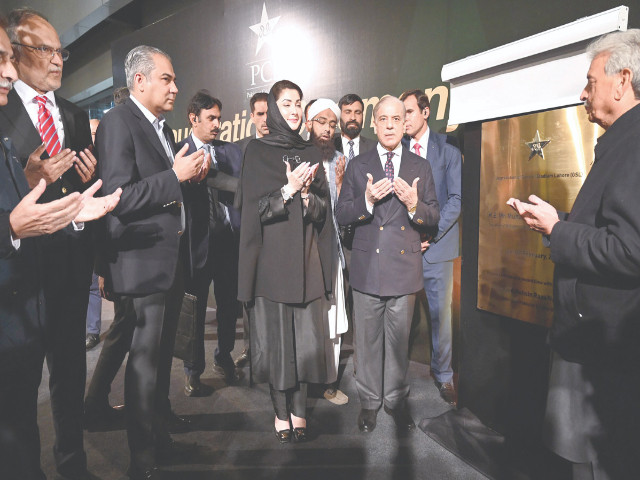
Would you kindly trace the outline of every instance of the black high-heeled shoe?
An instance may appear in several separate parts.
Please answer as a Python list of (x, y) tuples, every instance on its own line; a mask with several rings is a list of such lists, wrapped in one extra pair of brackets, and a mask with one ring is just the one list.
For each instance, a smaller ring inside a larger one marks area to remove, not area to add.
[(274, 426), (274, 430), (276, 438), (278, 439), (281, 444), (290, 443), (292, 438), (292, 433), (291, 428), (278, 431)]
[(293, 439), (297, 442), (306, 442), (308, 439), (307, 433), (307, 429), (308, 428), (304, 427), (293, 428)]

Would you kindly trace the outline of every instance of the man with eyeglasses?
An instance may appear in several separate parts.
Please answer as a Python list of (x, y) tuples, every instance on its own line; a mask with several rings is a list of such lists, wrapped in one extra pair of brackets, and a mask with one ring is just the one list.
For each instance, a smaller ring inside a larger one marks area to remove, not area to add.
[(342, 336), (348, 329), (348, 322), (346, 304), (346, 295), (344, 278), (346, 274), (346, 264), (341, 240), (338, 233), (338, 227), (335, 217), (335, 207), (342, 183), (342, 175), (344, 171), (345, 157), (335, 149), (333, 138), (340, 112), (338, 105), (330, 99), (322, 98), (311, 100), (305, 108), (306, 128), (310, 135), (310, 141), (322, 151), (323, 164), (328, 182), (331, 199), (331, 210), (336, 231), (334, 260), (333, 297), (325, 310), (327, 316), (329, 335), (325, 339), (329, 382), (323, 396), (332, 403), (339, 405), (348, 403), (348, 397), (339, 388), (339, 360)]
[(350, 280), (353, 291), (355, 347), (358, 359), (356, 382), (361, 408), (357, 422), (361, 433), (375, 430), (378, 409), (383, 405), (385, 410), (394, 419), (398, 432), (416, 429), (408, 408), (409, 385), (407, 381), (409, 336), (417, 292), (422, 289), (422, 264), (420, 234), (437, 226), (440, 215), (430, 164), (401, 145), (404, 132), (405, 106), (397, 97), (388, 96), (382, 98), (373, 111), (378, 143), (376, 148), (353, 159), (347, 167), (336, 209), (337, 222), (342, 225), (355, 224), (350, 273)]
[[(46, 201), (62, 198), (75, 192), (84, 191), (94, 178), (96, 160), (89, 148), (92, 144), (88, 116), (84, 111), (54, 93), (61, 85), (63, 62), (68, 56), (68, 52), (62, 48), (58, 35), (52, 25), (39, 13), (26, 7), (10, 12), (7, 32), (13, 47), (18, 78), (13, 91), (9, 92), (7, 105), (0, 108), (0, 129), (12, 139), (31, 189), (43, 178), (48, 185), (42, 197)], [(53, 449), (58, 472), (65, 478), (83, 478), (87, 477), (86, 456), (83, 447), (83, 404), (86, 375), (85, 322), (93, 263), (93, 256), (89, 228), (79, 231), (68, 228), (43, 237), (43, 276), (45, 301), (46, 356), (50, 374), (49, 384), (56, 439)]]

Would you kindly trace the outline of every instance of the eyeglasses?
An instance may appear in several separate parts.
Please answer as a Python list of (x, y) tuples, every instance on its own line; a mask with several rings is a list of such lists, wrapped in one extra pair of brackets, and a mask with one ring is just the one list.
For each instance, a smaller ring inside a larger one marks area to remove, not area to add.
[(70, 53), (68, 50), (62, 48), (56, 49), (52, 47), (44, 45), (40, 46), (36, 46), (28, 45), (16, 42), (12, 42), (12, 45), (15, 45), (32, 49), (40, 58), (48, 59), (53, 58), (56, 54), (60, 55), (61, 59), (64, 61), (68, 60)]
[(315, 118), (311, 120), (318, 123), (318, 124), (323, 126), (327, 124), (328, 123), (331, 128), (335, 129), (337, 126), (337, 122), (331, 121), (326, 120), (328, 119), (322, 118)]

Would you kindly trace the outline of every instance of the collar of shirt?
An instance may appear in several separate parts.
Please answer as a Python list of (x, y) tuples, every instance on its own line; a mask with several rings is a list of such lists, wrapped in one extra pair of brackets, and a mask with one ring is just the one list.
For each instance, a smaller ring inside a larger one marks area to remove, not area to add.
[[(38, 116), (39, 106), (35, 97), (40, 95), (37, 91), (19, 79), (12, 85), (21, 100), (34, 127), (38, 130)], [(47, 99), (47, 108), (52, 115), (60, 144), (64, 147), (65, 143), (65, 138), (64, 125), (62, 121), (61, 113), (58, 107), (55, 96), (53, 91), (48, 91), (44, 95)]]
[(414, 146), (416, 143), (420, 144), (421, 150), (421, 156), (426, 159), (427, 154), (428, 142), (430, 130), (428, 126), (427, 129), (420, 139), (417, 141), (411, 137), (410, 146), (411, 153), (415, 153)]
[(343, 147), (343, 151), (345, 155), (348, 155), (349, 150), (349, 146), (348, 142), (353, 140), (354, 144), (353, 147), (355, 156), (359, 155), (359, 147), (360, 135), (353, 139), (351, 139), (343, 134), (341, 134), (341, 138)]
[(136, 99), (134, 95), (131, 95), (131, 99), (141, 111), (147, 120), (153, 125), (156, 130), (162, 131), (164, 124), (165, 120), (163, 116), (161, 115), (157, 117), (152, 113), (143, 105)]
[[(13, 85), (13, 89), (14, 88), (24, 104), (33, 103), (37, 105), (37, 101), (35, 99), (36, 96), (42, 95), (21, 80), (17, 80)], [(57, 105), (55, 96), (53, 91), (48, 91), (44, 95), (47, 99), (48, 106), (57, 109)]]
[[(215, 168), (217, 167), (217, 163), (215, 147), (209, 143), (210, 150), (205, 150), (205, 154), (207, 153), (211, 153), (211, 167)], [(192, 132), (191, 137), (197, 150), (202, 148), (206, 144), (196, 137)]]
[[(393, 151), (394, 154), (392, 158), (392, 162), (394, 167), (394, 176), (398, 175), (401, 160), (402, 152), (402, 143), (399, 143), (397, 147)], [(377, 145), (377, 150), (381, 163), (383, 171), (387, 160), (387, 153), (390, 152), (379, 143)]]

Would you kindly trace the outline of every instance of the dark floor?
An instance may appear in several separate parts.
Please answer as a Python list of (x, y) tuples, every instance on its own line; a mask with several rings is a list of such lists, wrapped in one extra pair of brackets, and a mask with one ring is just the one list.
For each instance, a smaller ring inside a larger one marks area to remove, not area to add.
[[(164, 467), (169, 479), (326, 479), (330, 480), (389, 479), (482, 479), (487, 478), (442, 447), (419, 429), (404, 438), (397, 437), (392, 419), (383, 411), (379, 411), (377, 429), (369, 435), (360, 435), (356, 423), (359, 407), (353, 374), (351, 349), (345, 345), (344, 374), (340, 387), (349, 397), (349, 403), (342, 406), (333, 405), (319, 395), (309, 398), (308, 426), (314, 438), (309, 443), (280, 446), (273, 433), (273, 413), (267, 385), (249, 387), (247, 366), (238, 385), (229, 387), (212, 372), (212, 357), (215, 346), (214, 310), (208, 313), (206, 336), (207, 369), (202, 378), (203, 383), (211, 388), (211, 395), (190, 399), (183, 394), (184, 375), (181, 361), (174, 360), (170, 398), (175, 412), (192, 419), (192, 432), (173, 435), (175, 440), (197, 443), (196, 449), (182, 463)], [(85, 432), (85, 449), (87, 453), (89, 470), (99, 479), (124, 479), (129, 459), (126, 432), (120, 428), (102, 432)], [(439, 396), (426, 365), (411, 363), (409, 375), (411, 390), (409, 401), (416, 424), (420, 419), (438, 416), (450, 408)], [(42, 467), (48, 478), (56, 478), (52, 449), (54, 439), (48, 390), (48, 373), (45, 366), (39, 397), (38, 417), (42, 442)], [(124, 368), (120, 370), (112, 387), (111, 401), (113, 405), (123, 403)], [(102, 343), (87, 354), (89, 380), (102, 347)], [(107, 330), (113, 316), (112, 305), (103, 301), (103, 332)], [(242, 350), (241, 322), (239, 320), (235, 356)]]

